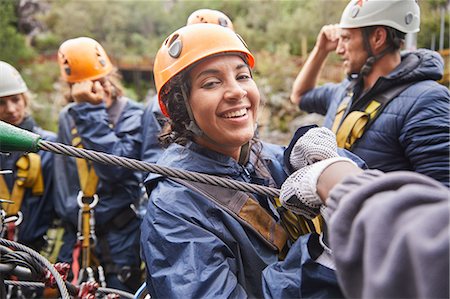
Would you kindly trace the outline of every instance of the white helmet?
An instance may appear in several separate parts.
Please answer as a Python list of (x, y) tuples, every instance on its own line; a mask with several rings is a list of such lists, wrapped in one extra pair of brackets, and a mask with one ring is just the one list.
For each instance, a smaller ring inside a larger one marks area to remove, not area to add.
[(417, 0), (351, 0), (344, 10), (339, 24), (341, 28), (357, 28), (369, 26), (380, 25), (391, 27), (405, 33), (417, 33), (420, 29), (420, 9)]
[(0, 61), (0, 97), (10, 96), (23, 93), (28, 91), (26, 84), (17, 70), (12, 66), (6, 62)]

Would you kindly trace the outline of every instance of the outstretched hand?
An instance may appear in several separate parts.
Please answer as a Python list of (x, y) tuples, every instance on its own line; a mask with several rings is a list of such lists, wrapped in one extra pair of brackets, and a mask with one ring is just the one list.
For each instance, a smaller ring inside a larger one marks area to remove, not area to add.
[(290, 160), (291, 165), (296, 171), (288, 177), (281, 187), (280, 198), (282, 205), (294, 212), (307, 218), (311, 219), (320, 214), (320, 208), (323, 203), (317, 191), (317, 184), (320, 176), (326, 168), (335, 163), (345, 161), (355, 165), (355, 163), (348, 158), (340, 157), (337, 152), (336, 137), (328, 128), (314, 128), (305, 133), (296, 143), (291, 153)]
[(324, 127), (319, 127), (317, 128), (313, 128), (308, 131), (301, 137), (296, 142), (292, 150), (289, 161), (293, 169), (297, 170), (322, 160), (339, 156), (337, 150), (338, 149), (335, 134), (330, 130)]

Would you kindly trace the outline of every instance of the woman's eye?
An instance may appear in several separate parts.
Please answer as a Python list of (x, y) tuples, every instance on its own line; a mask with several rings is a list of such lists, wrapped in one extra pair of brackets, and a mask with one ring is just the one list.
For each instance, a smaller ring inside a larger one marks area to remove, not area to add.
[(219, 84), (219, 81), (210, 81), (206, 82), (202, 84), (202, 88), (212, 88), (216, 85)]
[(239, 80), (243, 80), (252, 78), (251, 75), (247, 74), (241, 74), (237, 76), (238, 81)]

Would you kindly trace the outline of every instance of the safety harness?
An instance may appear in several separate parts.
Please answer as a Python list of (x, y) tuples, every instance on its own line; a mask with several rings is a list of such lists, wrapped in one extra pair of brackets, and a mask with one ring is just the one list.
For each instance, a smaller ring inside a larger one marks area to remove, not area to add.
[[(173, 178), (170, 179), (192, 190), (201, 194), (213, 202), (224, 210), (244, 226), (249, 229), (265, 244), (270, 248), (278, 253), (280, 259), (284, 259), (290, 244), (296, 240), (302, 235), (313, 232), (321, 232), (322, 221), (318, 218), (311, 221), (293, 213), (282, 206), (278, 198), (270, 198), (271, 203), (275, 208), (279, 214), (281, 219), (278, 223), (258, 202), (253, 194), (197, 182), (189, 182), (184, 180)], [(263, 177), (273, 179), (266, 167), (256, 161), (252, 161)], [(251, 146), (247, 149), (250, 151)]]
[(8, 223), (8, 239), (17, 241), (17, 231), (18, 227), (22, 222), (23, 216), (20, 210), (22, 205), (26, 189), (30, 189), (33, 196), (42, 196), (44, 191), (44, 182), (42, 173), (41, 158), (37, 153), (29, 153), (20, 157), (16, 162), (16, 177), (11, 193), (4, 179), (4, 175), (0, 175), (0, 198), (13, 201), (15, 203), (3, 205), (2, 208), (6, 212), (6, 216), (16, 216), (18, 220)]
[[(97, 204), (99, 199), (97, 193), (98, 177), (93, 166), (91, 161), (79, 158), (76, 158), (76, 162), (78, 173), (80, 187), (81, 189), (77, 196), (77, 202), (79, 207), (77, 239), (78, 240), (73, 252), (72, 270), (74, 274), (73, 282), (79, 284), (81, 283), (84, 278), (85, 272), (88, 276), (88, 281), (95, 280), (93, 276), (93, 270), (91, 267), (91, 242), (94, 247), (97, 241), (95, 233), (95, 220), (94, 209)], [(79, 148), (83, 148), (81, 138), (78, 133), (77, 129), (74, 125), (71, 130), (72, 138), (72, 146)], [(81, 250), (81, 268), (78, 263), (78, 259), (80, 255)], [(97, 266), (100, 268), (99, 272), (103, 272), (101, 266)], [(104, 281), (102, 282), (104, 286)]]
[[(92, 162), (84, 159), (76, 158), (76, 162), (80, 186), (81, 189), (78, 194), (77, 199), (79, 210), (77, 235), (78, 241), (73, 252), (73, 257), (72, 270), (74, 274), (73, 282), (79, 284), (87, 277), (87, 281), (95, 281), (97, 277), (102, 287), (106, 287), (106, 274), (116, 274), (119, 280), (133, 289), (139, 287), (134, 285), (140, 282), (131, 280), (140, 275), (140, 269), (128, 266), (121, 267), (113, 262), (107, 238), (107, 233), (111, 230), (120, 230), (132, 220), (137, 217), (135, 212), (131, 206), (124, 209), (105, 224), (101, 225), (96, 224), (94, 210), (99, 201), (97, 190), (99, 179), (96, 173)], [(110, 119), (110, 127), (112, 128), (119, 118), (128, 101), (123, 98), (117, 98), (108, 111), (108, 115)], [(76, 126), (72, 124), (71, 135), (72, 133), (72, 146), (83, 149), (82, 140), (78, 133)], [(102, 259), (102, 264), (91, 250), (96, 247), (97, 243), (101, 251)], [(77, 263), (81, 253), (81, 266)]]
[(371, 125), (381, 113), (386, 106), (398, 95), (413, 83), (407, 83), (392, 87), (380, 93), (375, 97), (362, 98), (352, 103), (353, 92), (349, 91), (338, 108), (336, 114), (332, 127), (332, 131), (336, 134), (338, 147), (344, 148), (348, 150), (351, 150), (358, 139), (362, 137), (364, 133)]

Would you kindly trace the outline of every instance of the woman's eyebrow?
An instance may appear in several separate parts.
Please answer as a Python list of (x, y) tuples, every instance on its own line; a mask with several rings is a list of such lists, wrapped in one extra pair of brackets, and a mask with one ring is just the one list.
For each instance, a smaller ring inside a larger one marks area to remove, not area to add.
[(243, 68), (247, 68), (249, 71), (250, 69), (247, 64), (240, 64), (238, 65), (237, 65), (235, 69), (237, 70), (241, 70)]
[(207, 69), (203, 71), (198, 74), (195, 78), (196, 79), (197, 79), (202, 76), (209, 75), (214, 75), (220, 73), (220, 71), (216, 69)]
[[(220, 73), (220, 71), (216, 69), (207, 69), (201, 72), (196, 76), (195, 75), (195, 79), (197, 79), (202, 76), (209, 75), (215, 75), (219, 73)], [(238, 64), (235, 69), (236, 70), (242, 70), (240, 69), (245, 68), (249, 69), (248, 65), (244, 63), (240, 64)]]

